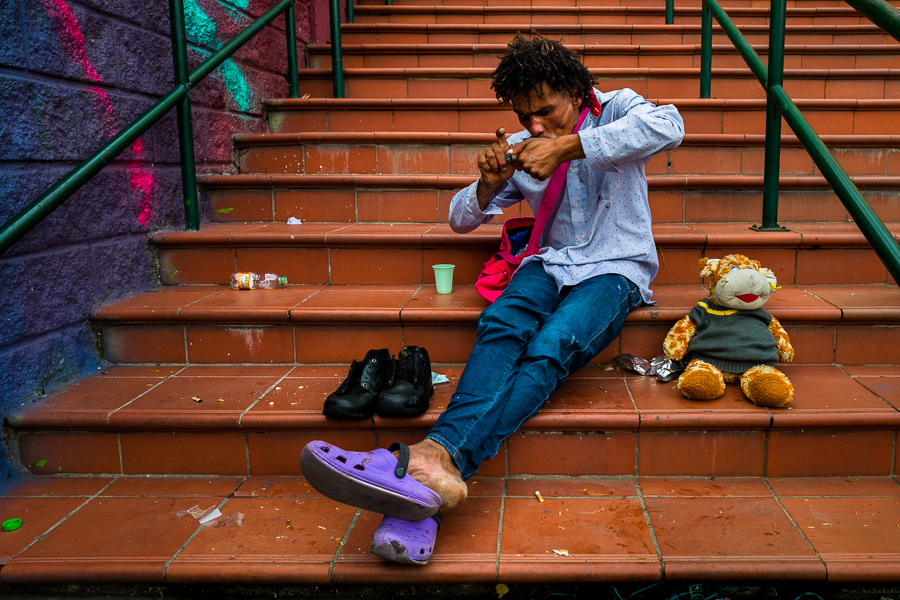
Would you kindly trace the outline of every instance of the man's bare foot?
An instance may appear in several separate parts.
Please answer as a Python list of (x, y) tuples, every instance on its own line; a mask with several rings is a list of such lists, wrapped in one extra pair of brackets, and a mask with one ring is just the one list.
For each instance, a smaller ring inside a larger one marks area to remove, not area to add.
[[(462, 479), (459, 471), (446, 449), (441, 445), (430, 439), (425, 439), (420, 442), (410, 446), (410, 459), (407, 473), (421, 483), (436, 492), (442, 499), (441, 508), (449, 508), (460, 504), (467, 498), (467, 486)], [(399, 451), (394, 453), (399, 459)]]

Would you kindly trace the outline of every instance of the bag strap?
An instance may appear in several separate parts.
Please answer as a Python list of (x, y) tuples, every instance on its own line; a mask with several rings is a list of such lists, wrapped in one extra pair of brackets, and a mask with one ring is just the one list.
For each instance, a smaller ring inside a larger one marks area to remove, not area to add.
[[(538, 244), (542, 237), (552, 212), (561, 197), (561, 193), (565, 184), (567, 171), (571, 161), (566, 161), (558, 166), (552, 174), (547, 188), (542, 198), (538, 213), (535, 218), (534, 226), (527, 245), (522, 257), (531, 255), (536, 253)], [(590, 109), (586, 104), (573, 130), (573, 134), (579, 130)]]

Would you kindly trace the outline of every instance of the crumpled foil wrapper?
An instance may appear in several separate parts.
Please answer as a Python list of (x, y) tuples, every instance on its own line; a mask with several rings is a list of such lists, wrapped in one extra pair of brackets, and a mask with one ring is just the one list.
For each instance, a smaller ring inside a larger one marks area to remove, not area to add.
[(623, 369), (635, 372), (645, 376), (655, 376), (659, 381), (666, 383), (675, 380), (685, 369), (688, 361), (671, 359), (662, 354), (648, 361), (633, 354), (619, 354), (603, 367), (604, 370)]

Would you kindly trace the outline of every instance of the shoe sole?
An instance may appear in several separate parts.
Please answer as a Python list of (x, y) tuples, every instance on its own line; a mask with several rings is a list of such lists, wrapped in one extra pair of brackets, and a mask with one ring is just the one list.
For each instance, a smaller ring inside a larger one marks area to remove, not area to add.
[(318, 491), (327, 497), (342, 503), (392, 517), (414, 521), (422, 520), (430, 517), (439, 510), (439, 505), (422, 504), (402, 494), (354, 477), (335, 468), (323, 460), (307, 447), (303, 448), (300, 461), (302, 473), (309, 483)]

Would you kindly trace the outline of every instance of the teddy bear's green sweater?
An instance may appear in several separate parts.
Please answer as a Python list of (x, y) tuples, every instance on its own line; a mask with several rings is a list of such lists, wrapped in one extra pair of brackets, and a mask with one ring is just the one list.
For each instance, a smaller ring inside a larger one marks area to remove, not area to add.
[(688, 358), (703, 360), (726, 372), (741, 373), (756, 365), (775, 365), (778, 359), (776, 340), (768, 328), (773, 317), (761, 308), (747, 311), (725, 308), (704, 298), (690, 311), (689, 318), (696, 326), (696, 331), (690, 341), (688, 348)]

